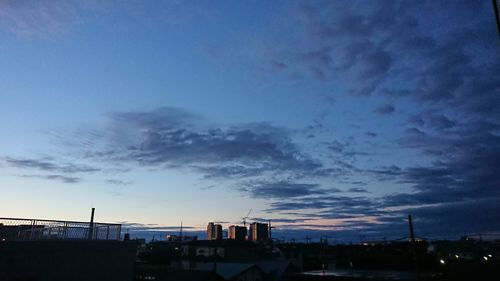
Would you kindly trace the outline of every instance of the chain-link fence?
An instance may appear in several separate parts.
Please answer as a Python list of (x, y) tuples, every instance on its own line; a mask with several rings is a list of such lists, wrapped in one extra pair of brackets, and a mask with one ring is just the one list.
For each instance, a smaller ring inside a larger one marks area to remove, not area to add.
[(77, 239), (100, 240), (120, 240), (121, 236), (121, 224), (97, 223), (70, 221), (58, 221), (52, 220), (30, 219), (6, 218), (0, 218), (0, 241), (25, 240), (54, 240)]

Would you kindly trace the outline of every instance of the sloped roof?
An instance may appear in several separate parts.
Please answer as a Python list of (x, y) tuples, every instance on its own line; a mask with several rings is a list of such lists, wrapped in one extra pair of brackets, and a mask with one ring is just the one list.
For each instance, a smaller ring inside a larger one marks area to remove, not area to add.
[(281, 280), (281, 279), (290, 265), (290, 262), (285, 260), (277, 260), (273, 261), (260, 261), (256, 263), (256, 266), (263, 271), (266, 275), (270, 275), (269, 277), (274, 281)]
[(174, 272), (168, 272), (165, 276), (165, 280), (194, 281), (198, 281), (219, 280), (224, 280), (221, 276), (209, 271), (178, 271)]

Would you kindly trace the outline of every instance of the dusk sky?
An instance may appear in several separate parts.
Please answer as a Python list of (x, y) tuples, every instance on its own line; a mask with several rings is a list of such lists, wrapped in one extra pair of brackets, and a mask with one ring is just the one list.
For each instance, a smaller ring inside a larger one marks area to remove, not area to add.
[(271, 219), (281, 236), (327, 235), (340, 239), (372, 239), (408, 237), (406, 216), (412, 213), (417, 236), (429, 238), (456, 238), (465, 234), (483, 234), (486, 238), (500, 235), (500, 42), (491, 1), (71, 1), (0, 0), (0, 217), (88, 220), (91, 207), (96, 207), (96, 221), (124, 223), (131, 230), (175, 231), (182, 220), (188, 230), (204, 229), (208, 221), (219, 221), (225, 226), (239, 223), (251, 208), (250, 221)]

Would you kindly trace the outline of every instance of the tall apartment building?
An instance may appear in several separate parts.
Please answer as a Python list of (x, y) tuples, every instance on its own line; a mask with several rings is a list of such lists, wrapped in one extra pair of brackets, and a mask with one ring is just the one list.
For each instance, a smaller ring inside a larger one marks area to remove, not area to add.
[(228, 239), (241, 240), (245, 240), (245, 239), (247, 235), (247, 228), (244, 226), (239, 226), (231, 225), (229, 228), (228, 235)]
[(269, 238), (268, 226), (267, 224), (254, 222), (255, 223), (250, 224), (249, 235), (248, 241), (249, 240), (255, 241), (264, 240), (268, 240)]
[(209, 222), (208, 226), (207, 227), (207, 240), (222, 240), (223, 236), (222, 225), (218, 224), (214, 224), (213, 222)]

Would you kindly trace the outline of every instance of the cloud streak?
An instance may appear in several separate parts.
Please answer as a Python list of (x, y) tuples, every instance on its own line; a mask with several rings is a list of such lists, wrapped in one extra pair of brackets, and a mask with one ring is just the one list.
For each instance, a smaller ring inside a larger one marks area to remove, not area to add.
[(8, 165), (23, 169), (31, 169), (48, 172), (55, 172), (67, 174), (80, 173), (88, 173), (97, 172), (101, 170), (98, 168), (92, 167), (85, 165), (81, 165), (70, 163), (58, 163), (54, 158), (50, 157), (44, 157), (37, 159), (26, 158), (22, 158), (4, 157), (4, 162)]
[(71, 177), (63, 175), (58, 175), (52, 174), (50, 175), (21, 175), (18, 177), (27, 178), (37, 178), (49, 180), (53, 180), (60, 181), (64, 183), (72, 184), (81, 182), (82, 180), (81, 178), (77, 177)]

